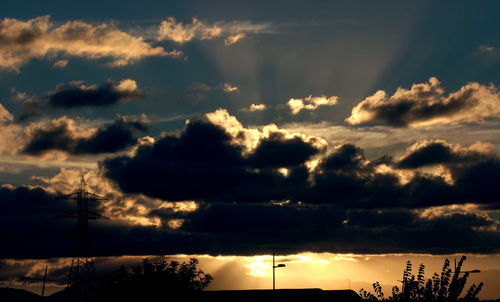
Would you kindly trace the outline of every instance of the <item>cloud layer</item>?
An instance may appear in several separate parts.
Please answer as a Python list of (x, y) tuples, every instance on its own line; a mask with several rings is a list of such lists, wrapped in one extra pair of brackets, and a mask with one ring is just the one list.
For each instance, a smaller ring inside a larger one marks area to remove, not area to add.
[[(394, 160), (389, 157), (368, 160), (361, 148), (351, 144), (330, 146), (320, 138), (285, 131), (274, 125), (257, 128), (247, 128), (223, 109), (189, 120), (182, 131), (140, 140), (131, 153), (110, 156), (100, 163), (100, 169), (86, 172), (91, 191), (110, 199), (102, 204), (96, 204), (94, 210), (112, 218), (92, 223), (91, 229), (107, 236), (95, 239), (95, 255), (194, 254), (256, 255), (279, 250), (287, 253), (312, 252), (385, 253), (405, 252), (420, 253), (497, 253), (500, 249), (500, 223), (489, 216), (487, 211), (500, 208), (499, 191), (496, 180), (500, 178), (500, 161), (490, 144), (481, 142), (468, 146), (454, 145), (441, 140), (420, 141), (409, 147), (401, 158)], [(9, 218), (0, 220), (10, 226), (0, 229), (0, 233), (11, 243), (0, 252), (0, 257), (21, 258), (70, 256), (73, 250), (67, 240), (40, 247), (40, 238), (31, 238), (30, 229), (55, 216), (69, 212), (70, 203), (47, 204), (55, 195), (74, 191), (81, 171), (63, 169), (55, 178), (38, 178), (46, 187), (13, 187), (5, 184), (0, 190), (0, 208)], [(129, 125), (123, 121), (89, 132), (85, 139), (55, 134), (68, 132), (69, 122), (62, 119), (47, 129), (55, 129), (49, 137), (63, 137), (51, 145), (69, 152), (89, 152), (98, 136), (119, 124), (121, 128)], [(61, 224), (48, 223), (39, 229), (48, 235), (71, 227), (71, 221)], [(23, 208), (35, 203), (36, 217), (25, 214)], [(33, 148), (34, 153), (49, 148), (47, 143), (44, 148)]]
[[(345, 208), (420, 208), (453, 204), (476, 203), (491, 207), (500, 206), (494, 197), (499, 189), (488, 180), (500, 176), (500, 161), (489, 144), (479, 143), (466, 147), (454, 146), (442, 141), (421, 142), (408, 149), (406, 156), (395, 162), (388, 156), (369, 161), (361, 148), (351, 144), (336, 146), (325, 154), (326, 147), (319, 138), (290, 135), (277, 128), (268, 128), (265, 135), (259, 130), (242, 127), (237, 120), (221, 110), (204, 118), (191, 121), (179, 136), (167, 135), (148, 145), (141, 145), (134, 156), (121, 156), (105, 160), (102, 164), (106, 175), (117, 183), (124, 192), (139, 193), (167, 200), (192, 200), (207, 202), (283, 202), (318, 204), (328, 204)], [(419, 169), (431, 165), (437, 165), (438, 169), (432, 172)]]
[(487, 86), (474, 82), (464, 85), (457, 91), (445, 95), (445, 91), (435, 77), (431, 77), (428, 83), (413, 84), (410, 90), (400, 88), (391, 96), (387, 96), (386, 92), (382, 90), (377, 91), (374, 95), (368, 97), (353, 108), (350, 116), (346, 120), (350, 125), (373, 124), (385, 124), (397, 127), (402, 127), (438, 124), (470, 123), (479, 122), (490, 117), (497, 117), (500, 113), (500, 96), (497, 88), (492, 85)]
[[(476, 208), (453, 208), (441, 207), (420, 211), (404, 209), (346, 209), (325, 205), (261, 204), (214, 204), (201, 205), (196, 211), (176, 213), (166, 208), (150, 211), (144, 215), (164, 221), (163, 227), (124, 224), (122, 220), (96, 221), (90, 224), (91, 231), (101, 235), (93, 240), (93, 252), (95, 256), (189, 254), (234, 255), (250, 255), (267, 254), (278, 251), (291, 254), (305, 251), (320, 252), (367, 253), (408, 252), (441, 254), (450, 253), (498, 253), (500, 235), (498, 222)], [(0, 205), (3, 215), (0, 225), (0, 234), (9, 244), (4, 246), (0, 252), (1, 258), (47, 258), (71, 256), (73, 252), (73, 238), (60, 237), (73, 229), (75, 222), (71, 220), (53, 220), (54, 216), (71, 212), (74, 205), (63, 202), (53, 202), (53, 196), (41, 188), (0, 188)], [(168, 221), (174, 217), (184, 222), (175, 229), (169, 226)]]

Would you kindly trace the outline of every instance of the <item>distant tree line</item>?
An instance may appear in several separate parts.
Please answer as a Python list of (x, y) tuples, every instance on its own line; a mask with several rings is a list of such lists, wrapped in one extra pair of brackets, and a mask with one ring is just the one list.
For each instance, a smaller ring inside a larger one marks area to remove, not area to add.
[(195, 258), (191, 258), (189, 262), (180, 263), (176, 261), (172, 261), (168, 262), (164, 260), (154, 262), (146, 258), (141, 265), (128, 269), (122, 265), (119, 269), (107, 274), (101, 278), (97, 288), (96, 301), (153, 301), (164, 300), (173, 296), (187, 296), (201, 291), (207, 287), (213, 279), (211, 275), (205, 273), (198, 267), (199, 261)]
[(477, 297), (483, 286), (483, 281), (478, 285), (472, 284), (463, 296), (462, 294), (469, 276), (469, 272), (462, 272), (462, 267), (466, 257), (462, 256), (456, 267), (454, 272), (450, 267), (450, 261), (446, 259), (442, 268), (441, 274), (434, 273), (432, 277), (425, 281), (424, 275), (425, 271), (425, 264), (420, 264), (416, 277), (412, 271), (412, 262), (408, 261), (404, 270), (401, 291), (397, 285), (392, 288), (392, 297), (385, 297), (380, 284), (376, 282), (372, 285), (375, 293), (372, 293), (364, 289), (360, 289), (359, 294), (363, 299), (370, 301), (399, 301), (404, 302), (409, 301), (413, 302), (428, 301), (437, 302), (460, 301), (480, 301)]

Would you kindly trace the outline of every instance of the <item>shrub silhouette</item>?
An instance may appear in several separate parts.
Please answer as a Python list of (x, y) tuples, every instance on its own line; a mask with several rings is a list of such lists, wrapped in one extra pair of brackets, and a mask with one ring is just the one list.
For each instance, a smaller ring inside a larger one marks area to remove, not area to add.
[(118, 269), (105, 275), (99, 282), (97, 290), (97, 301), (150, 301), (165, 300), (161, 298), (176, 296), (187, 296), (203, 290), (209, 285), (213, 278), (198, 268), (199, 261), (195, 258), (191, 258), (189, 263), (173, 261), (167, 262), (163, 260), (162, 261), (152, 262), (147, 258), (143, 260), (142, 265), (134, 267), (130, 270), (126, 269), (123, 265)]
[(424, 264), (420, 264), (417, 275), (413, 275), (411, 261), (407, 261), (403, 274), (402, 286), (401, 290), (395, 285), (392, 290), (392, 297), (385, 299), (379, 281), (372, 284), (375, 294), (362, 289), (358, 292), (363, 299), (371, 301), (428, 301), (438, 302), (457, 301), (478, 301), (477, 295), (481, 290), (483, 286), (483, 281), (477, 286), (474, 284), (470, 287), (463, 297), (460, 297), (462, 293), (470, 272), (461, 272), (462, 267), (466, 257), (462, 256), (453, 273), (450, 267), (450, 261), (446, 258), (440, 275), (434, 273), (432, 277), (425, 282), (424, 273), (425, 275), (425, 268)]

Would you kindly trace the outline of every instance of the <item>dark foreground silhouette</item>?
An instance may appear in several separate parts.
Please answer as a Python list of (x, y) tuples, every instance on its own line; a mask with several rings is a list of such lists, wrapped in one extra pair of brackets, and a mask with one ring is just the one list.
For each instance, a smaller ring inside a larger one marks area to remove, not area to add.
[(443, 302), (462, 301), (466, 302), (479, 301), (477, 297), (483, 286), (483, 281), (478, 285), (472, 284), (467, 291), (463, 293), (468, 278), (470, 273), (476, 273), (480, 272), (479, 270), (467, 271), (463, 271), (462, 266), (467, 257), (463, 256), (453, 269), (450, 266), (450, 261), (446, 259), (442, 268), (441, 274), (434, 273), (432, 277), (425, 281), (425, 264), (420, 264), (417, 275), (413, 274), (411, 261), (408, 261), (404, 270), (401, 290), (396, 286), (393, 287), (391, 297), (386, 298), (378, 281), (373, 284), (374, 293), (367, 291), (362, 288), (359, 293), (364, 300), (371, 301), (390, 301), (413, 302), (425, 301), (434, 302)]
[(363, 301), (353, 290), (332, 290), (310, 289), (280, 289), (278, 290), (248, 290), (208, 291), (201, 292), (197, 297), (204, 299), (209, 299), (206, 301), (291, 301), (327, 301), (334, 302), (336, 301), (355, 302)]
[(16, 302), (37, 302), (46, 301), (41, 296), (25, 290), (20, 289), (8, 288), (0, 288), (0, 301), (5, 302), (15, 301)]
[[(270, 290), (241, 290), (213, 291), (206, 291), (186, 293), (181, 294), (174, 291), (165, 291), (160, 297), (152, 297), (146, 293), (144, 296), (124, 297), (121, 294), (115, 297), (109, 296), (109, 302), (114, 301), (120, 302), (125, 301), (143, 302), (156, 301), (171, 301), (175, 299), (180, 299), (180, 301), (236, 301), (240, 302), (245, 301), (312, 301), (326, 301), (333, 302), (337, 301), (348, 302), (358, 302), (363, 300), (352, 290), (333, 290), (335, 291), (316, 289), (281, 289), (276, 291)], [(78, 301), (70, 289), (66, 289), (50, 296), (42, 298), (41, 296), (23, 290), (7, 288), (0, 288), (0, 301), (5, 302), (67, 302)]]
[[(188, 263), (181, 263), (174, 261), (167, 262), (163, 260), (153, 262), (148, 259), (144, 259), (141, 265), (128, 269), (123, 266), (116, 270), (103, 276), (98, 283), (95, 294), (95, 301), (117, 301), (121, 302), (132, 301), (171, 301), (177, 299), (181, 301), (257, 301), (261, 300), (270, 301), (358, 301), (393, 301), (410, 302), (427, 301), (438, 302), (461, 301), (478, 301), (477, 295), (482, 287), (482, 282), (478, 285), (471, 285), (468, 290), (463, 293), (469, 273), (476, 272), (461, 270), (466, 257), (462, 258), (452, 270), (449, 259), (445, 260), (441, 274), (435, 274), (425, 282), (424, 274), (425, 266), (421, 264), (416, 275), (412, 274), (412, 263), (408, 261), (404, 270), (401, 292), (398, 287), (394, 287), (391, 297), (386, 298), (379, 283), (373, 283), (374, 293), (361, 289), (359, 295), (351, 290), (293, 289), (267, 290), (245, 290), (205, 291), (213, 278), (198, 268), (199, 261), (192, 257)], [(76, 290), (70, 287), (62, 291), (44, 298), (26, 291), (6, 288), (0, 288), (0, 301), (31, 302), (39, 301), (52, 302), (79, 301)]]

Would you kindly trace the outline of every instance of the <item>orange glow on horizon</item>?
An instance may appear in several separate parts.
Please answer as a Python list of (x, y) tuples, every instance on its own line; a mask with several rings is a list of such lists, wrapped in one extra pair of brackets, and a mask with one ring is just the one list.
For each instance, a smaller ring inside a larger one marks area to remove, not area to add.
[[(420, 263), (425, 263), (425, 278), (430, 278), (434, 272), (440, 273), (444, 260), (448, 257), (453, 267), (453, 259), (461, 258), (462, 254), (442, 255), (412, 254), (388, 254), (376, 255), (317, 253), (306, 252), (292, 255), (276, 255), (276, 264), (283, 263), (286, 267), (276, 269), (276, 288), (319, 288), (327, 290), (351, 289), (358, 292), (360, 288), (373, 291), (371, 285), (377, 281), (382, 285), (385, 295), (389, 297), (393, 286), (400, 286), (399, 281), (407, 260), (411, 260), (415, 271)], [(173, 260), (183, 262), (187, 261), (192, 257), (199, 259), (199, 266), (204, 272), (212, 275), (214, 279), (207, 290), (231, 290), (268, 289), (272, 288), (272, 255), (240, 256), (233, 255), (229, 256), (189, 255), (181, 255), (146, 256), (96, 257), (95, 262), (96, 269), (98, 274), (116, 269), (122, 264), (128, 267), (139, 265), (143, 258)], [(495, 285), (500, 277), (500, 254), (498, 255), (466, 255), (465, 269), (479, 269), (482, 273), (470, 275), (466, 290), (473, 283), (485, 282), (485, 284), (479, 296), (480, 299), (496, 299), (500, 297), (500, 289)], [(48, 265), (50, 270), (56, 260), (58, 270), (65, 265), (69, 266), (71, 258), (41, 260), (16, 260), (4, 259), (5, 265), (18, 264), (25, 266), (31, 266), (30, 275), (40, 275), (41, 269)], [(39, 286), (35, 284), (29, 285), (4, 281), (3, 286), (22, 288), (39, 294)], [(61, 290), (65, 287), (61, 285), (48, 284), (48, 294)]]

